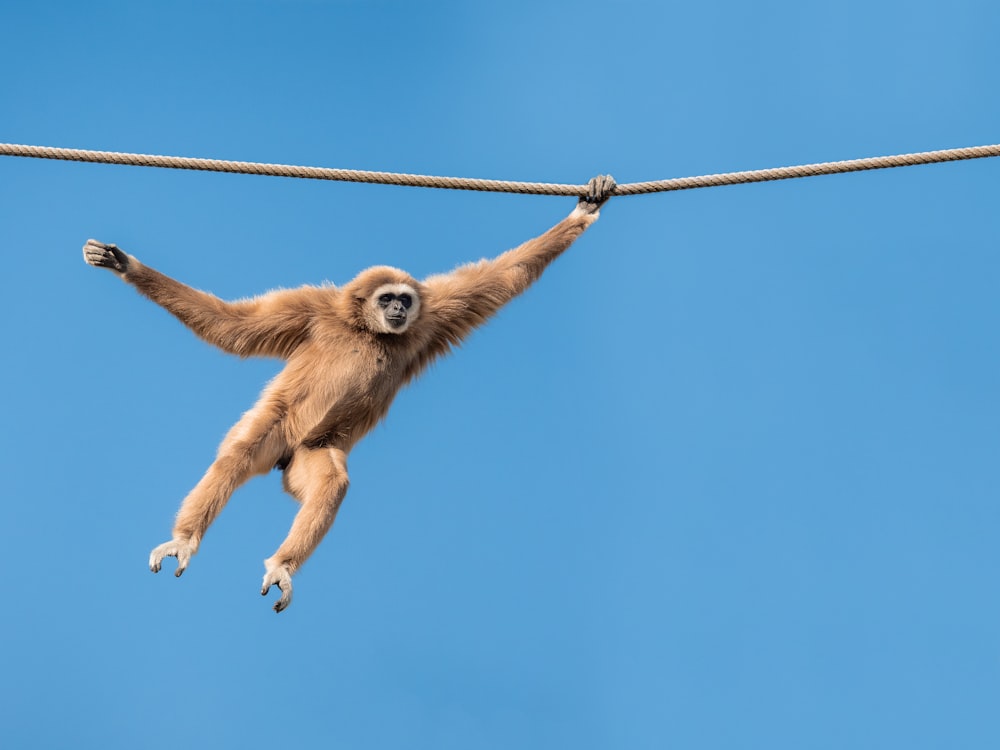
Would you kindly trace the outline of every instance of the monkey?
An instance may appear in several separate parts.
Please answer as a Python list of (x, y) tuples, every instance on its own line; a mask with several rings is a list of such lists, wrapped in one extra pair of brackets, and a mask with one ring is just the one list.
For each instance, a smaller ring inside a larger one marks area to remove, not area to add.
[(234, 355), (279, 358), (286, 365), (264, 388), (256, 404), (229, 430), (208, 470), (183, 501), (176, 516), (170, 540), (152, 549), (149, 570), (158, 573), (165, 557), (177, 558), (176, 577), (183, 575), (207, 531), (237, 488), (253, 476), (281, 470), (283, 488), (300, 504), (289, 532), (275, 553), (266, 560), (261, 595), (276, 586), (281, 594), (272, 609), (283, 612), (292, 601), (292, 578), (326, 535), (348, 490), (347, 456), (354, 445), (385, 416), (396, 394), (434, 360), (448, 352), (526, 288), (598, 218), (600, 208), (615, 191), (614, 179), (601, 175), (590, 180), (586, 194), (567, 217), (542, 234), (490, 260), (482, 260), (418, 281), (402, 270), (386, 266), (368, 268), (342, 287), (329, 285), (272, 291), (256, 298), (227, 302), (162, 274), (113, 245), (89, 239), (82, 250), (86, 264), (110, 270), (144, 296), (165, 309), (204, 341)]

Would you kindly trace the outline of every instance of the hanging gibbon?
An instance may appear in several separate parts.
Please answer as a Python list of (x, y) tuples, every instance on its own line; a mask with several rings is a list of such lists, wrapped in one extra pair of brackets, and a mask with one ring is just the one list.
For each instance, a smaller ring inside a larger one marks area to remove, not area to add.
[(233, 355), (281, 358), (287, 365), (264, 389), (256, 405), (230, 429), (208, 471), (184, 500), (175, 519), (171, 540), (151, 550), (148, 567), (156, 574), (165, 556), (177, 558), (176, 576), (183, 574), (206, 532), (236, 488), (253, 476), (277, 468), (283, 472), (283, 488), (301, 504), (287, 538), (266, 562), (261, 594), (275, 584), (282, 592), (273, 609), (281, 613), (292, 600), (292, 578), (329, 530), (348, 488), (347, 456), (353, 446), (383, 418), (399, 389), (424, 370), (433, 359), (444, 354), (526, 288), (598, 218), (600, 207), (614, 191), (615, 182), (607, 175), (591, 179), (587, 194), (567, 217), (540, 236), (498, 256), (418, 281), (403, 271), (388, 267), (369, 268), (343, 287), (326, 286), (274, 291), (250, 300), (227, 302), (179, 282), (145, 265), (113, 245), (88, 239), (82, 251), (87, 264), (109, 269), (176, 317), (202, 339)]

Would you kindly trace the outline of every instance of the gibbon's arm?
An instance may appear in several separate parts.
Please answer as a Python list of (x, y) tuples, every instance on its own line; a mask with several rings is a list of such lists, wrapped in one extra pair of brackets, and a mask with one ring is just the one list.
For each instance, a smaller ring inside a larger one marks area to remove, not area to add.
[(112, 270), (141, 293), (170, 312), (202, 339), (226, 352), (245, 357), (254, 356), (285, 358), (309, 335), (310, 320), (324, 291), (316, 288), (305, 287), (300, 289), (275, 291), (255, 299), (230, 303), (181, 283), (141, 263), (115, 246), (89, 240), (83, 250), (85, 260), (88, 264)]
[(567, 217), (543, 234), (491, 260), (484, 260), (461, 267), (448, 274), (429, 277), (424, 282), (426, 297), (421, 314), (433, 340), (428, 355), (433, 356), (456, 344), (539, 278), (547, 266), (561, 254), (598, 218), (601, 205), (611, 196), (616, 182), (609, 176), (599, 176), (590, 180), (588, 196), (580, 200), (574, 210)]

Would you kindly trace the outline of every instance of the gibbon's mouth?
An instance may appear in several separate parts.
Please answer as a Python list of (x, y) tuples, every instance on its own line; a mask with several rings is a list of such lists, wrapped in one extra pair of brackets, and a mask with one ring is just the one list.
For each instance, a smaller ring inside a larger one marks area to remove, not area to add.
[(391, 327), (397, 328), (405, 324), (406, 320), (406, 316), (405, 315), (401, 316), (387, 316), (387, 320)]

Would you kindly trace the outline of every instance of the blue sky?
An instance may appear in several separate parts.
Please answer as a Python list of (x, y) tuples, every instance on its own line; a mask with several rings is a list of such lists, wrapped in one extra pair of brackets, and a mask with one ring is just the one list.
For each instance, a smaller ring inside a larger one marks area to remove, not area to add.
[[(421, 276), (502, 251), (546, 229), (572, 209), (573, 199), (479, 194), (0, 158), (0, 225), (6, 261), (0, 280), (0, 318), (5, 346), (0, 533), (7, 586), (0, 636), (0, 728), (9, 747), (218, 748), (282, 745), (351, 748), (987, 748), (1000, 744), (1000, 606), (998, 596), (1000, 412), (998, 159), (611, 200), (598, 223), (526, 294), (400, 396), (389, 416), (350, 456), (351, 490), (332, 533), (298, 576), (294, 606), (278, 617), (257, 593), (264, 560), (282, 540), (296, 508), (272, 473), (237, 492), (182, 580), (146, 570), (148, 550), (168, 537), (175, 507), (209, 464), (219, 440), (281, 365), (219, 354), (112, 276), (84, 266), (79, 249), (88, 236), (115, 243), (162, 271), (228, 299), (318, 281), (345, 282), (367, 265), (394, 264)], [(414, 3), (210, 2), (5, 4), (0, 11), (0, 142), (578, 184), (603, 171), (625, 182), (1000, 142), (1000, 8), (993, 2)]]

